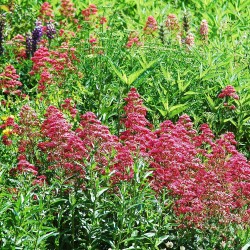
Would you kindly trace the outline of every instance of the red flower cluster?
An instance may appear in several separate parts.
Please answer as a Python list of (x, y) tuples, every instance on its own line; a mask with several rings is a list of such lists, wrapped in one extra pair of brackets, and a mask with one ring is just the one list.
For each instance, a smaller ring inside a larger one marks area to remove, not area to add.
[(149, 16), (145, 25), (144, 29), (143, 29), (145, 33), (146, 34), (150, 34), (152, 35), (158, 28), (157, 22), (153, 16)]
[(43, 21), (48, 21), (54, 18), (53, 9), (52, 11), (52, 6), (49, 4), (51, 3), (45, 2), (41, 5), (40, 12), (40, 14), (39, 18)]
[(201, 21), (200, 30), (200, 34), (205, 41), (209, 40), (208, 39), (208, 23), (205, 19)]
[(19, 136), (20, 141), (18, 150), (20, 155), (25, 156), (25, 158), (29, 155), (30, 158), (34, 158), (35, 154), (35, 147), (37, 142), (40, 138), (41, 137), (41, 133), (40, 128), (41, 124), (38, 118), (36, 113), (30, 106), (26, 105), (24, 105), (21, 110), (19, 114), (20, 120), (18, 130), (17, 132)]
[(16, 89), (20, 86), (22, 86), (22, 83), (17, 79), (19, 79), (19, 75), (16, 73), (16, 69), (11, 65), (7, 65), (4, 70), (0, 75), (0, 88), (4, 94), (9, 94), (21, 96), (21, 90)]
[(76, 108), (76, 105), (74, 104), (72, 99), (68, 98), (66, 99), (65, 99), (63, 104), (61, 106), (62, 109), (69, 112), (72, 117), (72, 118), (76, 118), (75, 117), (78, 112)]
[(21, 156), (20, 158), (19, 156), (19, 162), (18, 160), (17, 169), (16, 167), (15, 172), (24, 173), (30, 173), (35, 176), (38, 174), (38, 170), (37, 167), (36, 167), (32, 164), (26, 160), (25, 156)]
[(50, 165), (49, 169), (62, 169), (68, 177), (83, 178), (85, 174), (86, 161), (89, 161), (93, 157), (98, 164), (96, 170), (104, 174), (109, 166), (109, 170), (114, 172), (112, 179), (113, 183), (118, 181), (130, 179), (133, 175), (132, 167), (133, 163), (130, 153), (119, 141), (117, 137), (111, 134), (106, 126), (101, 125), (101, 122), (97, 120), (95, 115), (93, 113), (89, 112), (81, 116), (80, 127), (73, 131), (70, 124), (66, 120), (61, 112), (57, 108), (50, 106), (45, 114), (46, 118), (41, 127), (41, 130), (43, 141), (38, 143), (38, 147), (43, 153), (47, 155), (47, 160)]
[(67, 18), (69, 18), (69, 19), (74, 17), (76, 9), (74, 8), (74, 4), (69, 0), (61, 0), (61, 5), (59, 10), (61, 14)]
[(100, 122), (92, 112), (88, 112), (81, 117), (81, 121), (80, 123), (81, 127), (76, 130), (77, 134), (83, 141), (90, 155), (94, 153), (95, 160), (98, 164), (98, 168), (101, 173), (105, 173), (105, 167), (109, 167), (109, 170), (114, 172), (112, 179), (113, 182), (117, 182), (123, 180), (128, 180), (133, 177), (133, 173), (132, 169), (133, 163), (129, 150), (120, 143), (118, 137), (110, 134), (109, 129)]
[(7, 41), (6, 45), (7, 43), (10, 47), (11, 45), (12, 50), (15, 55), (17, 60), (20, 61), (21, 59), (25, 59), (27, 57), (26, 54), (26, 48), (25, 39), (22, 35), (18, 34), (9, 41)]
[[(246, 158), (236, 150), (235, 146), (236, 142), (232, 133), (225, 134), (216, 140), (214, 135), (206, 123), (200, 127), (200, 133), (194, 129), (191, 120), (187, 115), (181, 116), (178, 122), (174, 124), (170, 121), (165, 121), (160, 125), (160, 129), (153, 132), (145, 127), (149, 125), (145, 117), (147, 111), (142, 106), (142, 101), (134, 88), (130, 90), (129, 97), (126, 99), (128, 103), (126, 109), (127, 116), (124, 122), (125, 126), (128, 130), (122, 133), (120, 139), (124, 140), (126, 146), (129, 140), (130, 145), (136, 145), (141, 155), (146, 155), (149, 162), (154, 171), (153, 176), (152, 187), (156, 190), (160, 191), (164, 188), (168, 189), (175, 200), (174, 208), (177, 215), (182, 215), (183, 220), (182, 223), (189, 224), (195, 224), (202, 227), (205, 221), (215, 218), (221, 220), (221, 223), (242, 222), (249, 220), (246, 209), (250, 204), (250, 165)], [(136, 148), (130, 146), (129, 149), (133, 152)]]
[(86, 21), (90, 21), (91, 17), (91, 16), (95, 16), (98, 12), (98, 10), (95, 4), (90, 4), (89, 7), (83, 10), (81, 11), (83, 12), (81, 12), (84, 17), (85, 22)]
[(233, 86), (229, 85), (225, 87), (218, 96), (218, 98), (232, 97), (233, 99), (238, 100), (239, 98), (239, 97), (236, 93), (236, 91)]
[(165, 22), (165, 27), (166, 25), (167, 29), (172, 30), (179, 30), (179, 24), (177, 16), (174, 14), (169, 14)]
[(81, 164), (84, 158), (88, 155), (84, 144), (76, 134), (76, 133), (71, 130), (71, 126), (65, 119), (62, 114), (58, 109), (51, 105), (47, 110), (45, 115), (46, 119), (43, 123), (41, 127), (41, 131), (43, 136), (46, 140), (42, 142), (38, 143), (38, 147), (47, 155), (47, 161), (51, 164), (50, 169), (63, 169), (66, 175), (70, 177), (76, 176), (83, 179), (85, 173), (82, 165)]
[(131, 48), (134, 44), (137, 46), (142, 46), (143, 44), (144, 43), (140, 42), (138, 35), (138, 33), (134, 32), (130, 34), (128, 38), (128, 41), (126, 45), (127, 48)]
[(18, 128), (18, 124), (15, 123), (14, 118), (15, 117), (9, 116), (11, 117), (7, 117), (4, 123), (0, 125), (0, 129), (3, 129), (2, 136), (2, 140), (3, 144), (8, 146), (12, 144), (12, 139), (11, 141), (10, 136), (17, 133), (19, 126)]
[[(146, 109), (140, 96), (133, 87), (126, 98), (127, 104), (125, 108), (126, 117), (121, 121), (125, 128), (119, 137), (112, 135), (107, 127), (101, 124), (94, 114), (89, 112), (81, 116), (79, 127), (74, 131), (71, 125), (57, 108), (50, 106), (47, 110), (44, 121), (41, 127), (41, 135), (37, 146), (41, 150), (42, 158), (46, 158), (46, 165), (56, 173), (56, 169), (61, 169), (66, 175), (74, 180), (84, 179), (89, 162), (93, 160), (96, 164), (96, 170), (101, 174), (113, 173), (111, 180), (113, 184), (123, 180), (130, 180), (133, 176), (133, 167), (134, 159), (143, 158), (153, 170), (153, 174), (149, 180), (153, 189), (160, 193), (165, 187), (174, 200), (174, 210), (180, 221), (185, 226), (194, 224), (200, 228), (208, 226), (207, 221), (219, 220), (221, 224), (234, 223), (249, 223), (250, 199), (250, 165), (246, 158), (238, 152), (235, 146), (236, 142), (232, 133), (227, 133), (216, 139), (213, 133), (206, 123), (201, 125), (199, 131), (194, 129), (190, 118), (186, 115), (181, 116), (175, 125), (172, 121), (164, 121), (156, 131), (152, 131), (152, 126), (146, 118)], [(34, 172), (39, 170), (28, 162), (24, 155), (20, 155), (18, 169)], [(31, 128), (31, 133), (37, 125), (36, 118), (28, 107), (24, 107), (22, 111), (24, 117), (30, 117), (34, 122), (23, 121)], [(9, 120), (6, 124), (13, 125), (13, 120)], [(66, 109), (71, 101), (67, 100), (65, 105)]]
[(53, 83), (53, 79), (60, 77), (62, 80), (65, 75), (64, 69), (70, 70), (74, 70), (74, 67), (72, 61), (76, 59), (75, 54), (74, 55), (75, 48), (68, 48), (67, 43), (66, 45), (62, 45), (59, 49), (59, 51), (54, 51), (50, 50), (50, 52), (47, 47), (42, 47), (35, 52), (33, 57), (31, 58), (33, 62), (33, 67), (30, 73), (32, 75), (36, 74), (40, 74), (40, 77), (38, 89), (41, 91), (45, 91), (46, 87), (46, 85), (51, 84)]
[(144, 156), (148, 156), (148, 150), (152, 148), (154, 141), (156, 137), (152, 131), (148, 127), (153, 127), (145, 117), (146, 115), (146, 108), (142, 106), (143, 101), (140, 97), (135, 88), (132, 88), (129, 93), (127, 98), (125, 98), (127, 104), (124, 108), (126, 114), (126, 118), (121, 121), (125, 126), (126, 130), (120, 134), (120, 139), (124, 142), (126, 146), (131, 152), (135, 154), (139, 154)]

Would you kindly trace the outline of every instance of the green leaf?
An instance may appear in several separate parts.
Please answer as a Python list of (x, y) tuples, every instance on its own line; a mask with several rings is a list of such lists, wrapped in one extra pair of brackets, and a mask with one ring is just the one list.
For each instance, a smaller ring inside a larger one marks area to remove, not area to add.
[(200, 93), (192, 91), (188, 91), (184, 93), (185, 96), (190, 95), (198, 95)]
[(8, 6), (6, 5), (0, 5), (0, 9), (1, 9), (7, 12), (10, 12), (10, 10)]
[(154, 65), (157, 60), (155, 60), (149, 63), (148, 64), (147, 66), (142, 69), (138, 70), (135, 72), (134, 72), (128, 76), (127, 83), (129, 85), (130, 85), (136, 80), (147, 70)]
[(101, 190), (97, 192), (97, 197), (101, 196), (105, 191), (109, 189), (107, 186), (106, 188), (102, 188)]
[(241, 250), (248, 250), (248, 249), (250, 246), (250, 242), (249, 242), (244, 246), (243, 246)]
[(44, 235), (38, 238), (37, 243), (38, 246), (41, 242), (42, 243), (43, 240), (49, 237), (58, 235), (59, 233), (54, 232), (50, 232), (50, 233)]
[(115, 66), (111, 60), (109, 60), (110, 65), (113, 70), (115, 73), (119, 78), (122, 82), (127, 83), (128, 81), (127, 77), (123, 71), (122, 72)]
[(177, 105), (170, 107), (169, 112), (169, 117), (172, 118), (176, 115), (179, 114), (188, 108), (188, 105), (186, 104), (177, 104)]
[(158, 246), (167, 239), (169, 238), (169, 235), (167, 235), (159, 237), (159, 240), (158, 238), (155, 244), (156, 248)]
[(161, 65), (161, 71), (166, 81), (172, 81), (172, 78), (170, 72), (167, 70)]
[(211, 95), (206, 95), (206, 98), (210, 107), (212, 111), (215, 111), (215, 104), (213, 100), (210, 96)]
[(149, 237), (147, 238), (154, 237), (156, 233), (154, 232), (148, 232), (150, 233), (145, 233), (144, 236)]
[(224, 119), (224, 121), (222, 122), (227, 123), (228, 121), (231, 122), (236, 128), (237, 126), (237, 125), (235, 121), (234, 122), (232, 118), (227, 118), (229, 119)]
[(7, 202), (7, 204), (6, 202), (2, 208), (1, 206), (0, 215), (6, 211), (7, 209), (8, 211), (8, 208), (12, 206), (12, 203), (11, 202)]
[(168, 113), (168, 111), (157, 108), (157, 109), (161, 114), (162, 116), (166, 116)]

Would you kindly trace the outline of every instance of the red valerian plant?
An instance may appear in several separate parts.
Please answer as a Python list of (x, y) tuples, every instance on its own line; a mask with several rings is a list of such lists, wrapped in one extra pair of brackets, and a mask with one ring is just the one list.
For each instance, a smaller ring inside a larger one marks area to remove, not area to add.
[(75, 118), (78, 112), (78, 109), (77, 111), (76, 106), (71, 98), (66, 98), (63, 103), (62, 105), (61, 103), (61, 108), (65, 111), (69, 112), (72, 118)]
[(153, 16), (149, 16), (144, 27), (144, 29), (143, 29), (145, 34), (148, 34), (153, 35), (153, 34), (158, 28), (157, 22)]
[(42, 21), (46, 22), (44, 21), (49, 21), (53, 20), (54, 16), (54, 15), (51, 4), (47, 2), (45, 2), (41, 5), (40, 9), (40, 13), (39, 17)]
[(18, 89), (18, 87), (22, 86), (22, 83), (17, 79), (19, 79), (19, 75), (17, 73), (15, 68), (11, 65), (7, 65), (4, 70), (0, 75), (0, 91), (1, 89), (4, 94), (9, 94), (21, 96), (21, 90)]
[(32, 69), (30, 73), (32, 75), (38, 74), (40, 76), (38, 88), (42, 93), (46, 90), (46, 86), (54, 83), (53, 79), (58, 78), (62, 79), (65, 75), (64, 69), (70, 70), (74, 70), (73, 60), (76, 60), (75, 53), (75, 48), (69, 48), (67, 44), (63, 44), (57, 51), (48, 50), (48, 48), (44, 47), (39, 48), (34, 54), (33, 58), (32, 56), (33, 65)]
[(180, 27), (179, 24), (177, 16), (174, 14), (169, 14), (167, 17), (166, 22), (165, 20), (165, 25), (168, 30), (179, 30)]
[(89, 153), (89, 155), (94, 155), (94, 159), (98, 164), (97, 168), (101, 173), (105, 173), (105, 166), (108, 166), (110, 170), (114, 172), (114, 173), (111, 179), (113, 183), (123, 180), (130, 180), (133, 176), (133, 169), (132, 171), (133, 161), (129, 150), (120, 143), (118, 137), (114, 135), (110, 134), (109, 129), (100, 122), (92, 112), (88, 112), (81, 117), (80, 127), (76, 131), (79, 137), (81, 138)]
[(85, 21), (90, 21), (92, 17), (93, 18), (98, 12), (98, 10), (95, 4), (90, 4), (89, 7), (83, 10), (81, 11), (83, 12), (81, 12), (83, 16)]
[(208, 41), (208, 30), (209, 32), (208, 28), (208, 24), (207, 19), (206, 21), (205, 19), (201, 21), (200, 28), (200, 34), (203, 40), (206, 42)]
[[(214, 135), (206, 123), (200, 126), (200, 132), (194, 129), (190, 118), (186, 115), (181, 116), (178, 122), (174, 124), (170, 121), (166, 121), (161, 124), (159, 129), (153, 132), (146, 127), (148, 123), (145, 117), (146, 113), (146, 109), (142, 107), (142, 101), (133, 87), (126, 99), (128, 103), (125, 109), (127, 116), (123, 122), (125, 126), (128, 130), (121, 133), (120, 139), (124, 140), (125, 145), (131, 145), (136, 145), (141, 155), (145, 155), (145, 151), (151, 166), (154, 170), (153, 174), (152, 187), (160, 193), (163, 188), (167, 188), (172, 196), (175, 200), (174, 209), (177, 215), (181, 215), (181, 223), (188, 225), (194, 224), (199, 227), (206, 227), (205, 222), (212, 220), (219, 220), (221, 224), (230, 223), (246, 223), (250, 220), (248, 214), (250, 211), (250, 165), (246, 158), (238, 152), (235, 146), (236, 144), (233, 133), (226, 133), (216, 140)], [(134, 152), (135, 148), (130, 146), (129, 149)]]
[(72, 1), (68, 0), (61, 0), (61, 5), (59, 10), (62, 15), (63, 16), (67, 18), (72, 19), (75, 15), (76, 8), (75, 10), (74, 5)]
[(142, 106), (143, 101), (135, 88), (132, 88), (128, 94), (128, 97), (124, 100), (128, 102), (124, 108), (126, 117), (120, 121), (125, 126), (126, 130), (120, 133), (120, 138), (131, 152), (131, 153), (135, 154), (139, 153), (139, 155), (148, 156), (148, 151), (152, 148), (154, 141), (156, 137), (152, 131), (148, 128), (152, 128), (152, 124), (146, 119), (146, 108)]
[(81, 139), (77, 136), (75, 132), (71, 130), (71, 125), (67, 122), (62, 113), (55, 106), (49, 106), (45, 115), (46, 119), (43, 123), (41, 127), (41, 132), (45, 139), (45, 141), (39, 143), (38, 146), (47, 156), (47, 160), (50, 165), (49, 169), (54, 170), (59, 168), (63, 170), (67, 176), (72, 177), (76, 175), (79, 178), (83, 178), (85, 172), (83, 168), (80, 164), (85, 157), (87, 157), (87, 152), (84, 144)]
[[(237, 108), (234, 104), (236, 104), (238, 103), (234, 100), (239, 100), (239, 97), (234, 87), (230, 85), (228, 85), (222, 90), (218, 96), (218, 98), (223, 98), (225, 102), (223, 104), (224, 107), (230, 110), (235, 110)], [(232, 102), (234, 103), (233, 105)]]
[(233, 99), (238, 100), (239, 98), (239, 97), (236, 93), (236, 91), (234, 87), (230, 85), (229, 85), (225, 87), (218, 96), (218, 98), (232, 97)]
[(129, 171), (130, 167), (132, 169), (133, 162), (129, 151), (121, 144), (116, 136), (111, 135), (107, 127), (101, 124), (93, 113), (89, 112), (81, 116), (80, 127), (73, 131), (71, 125), (67, 122), (62, 113), (55, 106), (50, 106), (45, 115), (46, 119), (41, 126), (41, 131), (45, 140), (38, 143), (39, 149), (47, 155), (47, 160), (50, 165), (49, 169), (53, 170), (61, 168), (68, 177), (80, 178), (84, 179), (85, 173), (86, 162), (91, 160), (93, 158), (97, 165), (96, 170), (103, 174), (106, 173), (105, 167), (109, 167), (114, 173), (111, 179), (113, 183), (123, 180), (127, 180), (133, 177), (133, 170)]
[(139, 34), (137, 32), (133, 32), (129, 35), (128, 40), (128, 41), (126, 45), (127, 48), (130, 48), (134, 45), (138, 46), (142, 46), (144, 44), (140, 41), (139, 36)]
[(17, 123), (15, 123), (14, 118), (13, 116), (10, 116), (6, 118), (3, 124), (0, 125), (0, 129), (2, 129), (2, 143), (7, 146), (11, 145), (12, 144), (11, 135), (16, 134), (17, 134), (18, 129), (19, 127)]
[[(92, 112), (88, 112), (80, 117), (80, 123), (77, 129), (73, 130), (72, 126), (65, 118), (63, 114), (58, 108), (51, 106), (47, 109), (44, 121), (40, 127), (41, 135), (37, 145), (45, 159), (45, 164), (55, 174), (59, 168), (65, 176), (74, 180), (85, 180), (88, 163), (93, 160), (96, 165), (95, 170), (102, 174), (111, 173), (111, 184), (123, 181), (129, 181), (133, 176), (133, 164), (136, 159), (141, 158), (152, 168), (152, 175), (148, 180), (155, 191), (161, 193), (163, 189), (167, 189), (169, 194), (174, 199), (173, 208), (182, 226), (195, 226), (201, 228), (207, 228), (214, 221), (223, 224), (238, 223), (242, 224), (250, 222), (250, 165), (247, 159), (237, 151), (233, 133), (229, 132), (216, 138), (207, 124), (201, 125), (199, 131), (195, 130), (189, 116), (183, 114), (175, 124), (168, 120), (160, 124), (160, 128), (153, 132), (152, 126), (146, 118), (146, 109), (143, 105), (143, 102), (135, 88), (132, 88), (126, 98), (127, 104), (124, 108), (126, 116), (121, 120), (125, 130), (118, 136), (112, 135), (107, 127), (103, 125)], [(39, 164), (35, 168), (27, 159), (25, 150), (30, 144), (25, 145), (20, 144), (24, 149), (24, 153), (20, 155), (17, 169), (21, 171), (31, 172), (35, 175), (41, 174)], [(25, 107), (22, 110), (22, 116), (33, 119), (35, 123), (24, 121), (23, 123), (32, 128), (37, 126), (36, 119), (29, 108)], [(8, 125), (13, 126), (13, 120), (9, 120), (1, 128), (5, 129)], [(41, 180), (37, 176), (37, 182)]]
[(41, 139), (41, 123), (36, 113), (30, 106), (26, 105), (24, 105), (21, 109), (21, 110), (19, 114), (19, 125), (17, 133), (19, 137), (19, 144), (18, 151), (20, 156), (25, 156), (25, 158), (34, 159), (35, 154), (36, 144), (39, 139)]

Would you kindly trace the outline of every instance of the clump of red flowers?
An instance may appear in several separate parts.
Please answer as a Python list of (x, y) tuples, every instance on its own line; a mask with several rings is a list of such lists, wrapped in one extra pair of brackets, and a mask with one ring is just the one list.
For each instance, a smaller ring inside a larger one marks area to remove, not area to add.
[[(67, 121), (63, 114), (58, 108), (51, 106), (47, 109), (44, 121), (41, 126), (36, 122), (36, 117), (27, 106), (22, 109), (23, 116), (34, 120), (34, 124), (26, 119), (23, 123), (31, 127), (31, 133), (40, 126), (40, 136), (34, 147), (38, 147), (45, 166), (49, 166), (47, 170), (52, 170), (56, 177), (59, 170), (68, 178), (75, 181), (80, 180), (84, 181), (88, 170), (89, 162), (95, 162), (95, 170), (100, 174), (111, 174), (111, 184), (123, 181), (129, 181), (134, 176), (133, 167), (134, 163), (139, 157), (150, 166), (153, 175), (148, 178), (153, 189), (157, 192), (167, 189), (174, 202), (173, 208), (178, 218), (178, 222), (183, 226), (195, 226), (201, 228), (209, 227), (209, 222), (217, 220), (222, 224), (238, 223), (242, 224), (249, 223), (250, 199), (250, 163), (236, 148), (236, 142), (233, 133), (229, 132), (216, 138), (207, 124), (202, 124), (198, 130), (195, 129), (189, 116), (183, 114), (176, 123), (167, 120), (160, 124), (159, 129), (153, 130), (152, 126), (146, 118), (147, 109), (143, 106), (143, 101), (135, 88), (132, 88), (125, 99), (127, 103), (124, 108), (125, 116), (121, 122), (124, 128), (119, 137), (111, 134), (107, 126), (103, 125), (92, 112), (88, 112), (80, 117), (80, 122), (76, 129)], [(41, 163), (36, 164), (37, 168), (27, 160), (27, 151), (19, 157), (18, 169), (27, 171), (37, 175), (41, 168)], [(71, 110), (71, 100), (66, 100), (62, 108)], [(8, 125), (13, 126), (13, 120), (10, 120), (1, 128), (5, 129)], [(26, 136), (29, 130), (25, 131)], [(46, 168), (42, 174), (46, 173)]]
[(12, 144), (11, 135), (16, 134), (17, 134), (19, 126), (15, 123), (14, 118), (13, 116), (10, 116), (6, 118), (3, 124), (0, 125), (0, 129), (2, 129), (2, 143), (7, 146), (11, 145)]
[(45, 139), (44, 141), (38, 143), (38, 148), (47, 155), (47, 160), (50, 165), (49, 170), (61, 169), (64, 171), (67, 176), (72, 177), (83, 178), (85, 172), (82, 164), (83, 159), (87, 157), (87, 152), (84, 144), (74, 131), (71, 130), (72, 127), (70, 123), (67, 122), (60, 110), (53, 106), (49, 106), (45, 115), (46, 118), (43, 123), (41, 127), (41, 131), (42, 135)]
[(233, 86), (229, 85), (225, 87), (218, 96), (218, 98), (224, 98), (229, 102), (224, 102), (223, 106), (228, 109), (231, 110), (235, 110), (236, 108), (236, 107), (233, 103), (232, 105), (232, 101), (237, 100), (239, 100), (239, 96), (236, 93), (236, 91)]
[(62, 109), (69, 112), (72, 118), (75, 118), (77, 113), (78, 113), (78, 109), (77, 111), (76, 106), (74, 103), (72, 99), (68, 98), (66, 98), (61, 106)]
[(207, 19), (206, 21), (205, 19), (201, 21), (200, 28), (200, 34), (203, 40), (206, 42), (208, 41), (208, 30), (209, 32), (208, 28), (208, 24)]
[(110, 133), (108, 127), (101, 124), (101, 123), (92, 112), (88, 112), (81, 117), (80, 127), (76, 131), (78, 135), (82, 140), (88, 151), (89, 155), (93, 155), (96, 162), (98, 163), (97, 168), (101, 173), (106, 173), (107, 166), (113, 172), (112, 179), (111, 177), (113, 183), (123, 180), (130, 180), (133, 176), (133, 169), (132, 171), (133, 161), (129, 150), (120, 143), (118, 137)]
[(157, 22), (153, 16), (149, 16), (144, 27), (144, 29), (143, 29), (145, 34), (148, 34), (153, 35), (156, 30), (158, 29), (158, 25)]
[(40, 13), (39, 18), (43, 21), (49, 21), (53, 19), (54, 17), (54, 15), (51, 4), (47, 2), (45, 2), (41, 5), (40, 9)]
[(18, 87), (22, 86), (22, 83), (17, 79), (19, 79), (19, 75), (17, 73), (15, 68), (11, 65), (7, 65), (4, 70), (0, 75), (0, 88), (4, 94), (9, 94), (21, 96), (22, 95), (21, 90), (18, 89)]
[(81, 12), (83, 16), (85, 21), (90, 21), (92, 17), (95, 17), (93, 16), (97, 15), (98, 11), (97, 6), (94, 4), (90, 4), (89, 7), (83, 10), (81, 11), (83, 12)]
[(223, 224), (234, 223), (247, 223), (249, 219), (246, 215), (250, 205), (250, 165), (248, 161), (235, 147), (236, 143), (233, 133), (226, 133), (217, 139), (207, 124), (201, 125), (200, 132), (194, 129), (190, 118), (186, 115), (181, 116), (178, 122), (175, 124), (170, 121), (166, 121), (161, 124), (159, 129), (153, 132), (147, 128), (148, 123), (145, 117), (146, 113), (146, 109), (142, 107), (142, 101), (134, 88), (132, 88), (126, 100), (128, 103), (125, 109), (127, 116), (124, 121), (125, 127), (129, 129), (121, 133), (120, 139), (124, 141), (126, 146), (129, 141), (129, 149), (132, 153), (136, 148), (149, 163), (154, 170), (153, 174), (152, 187), (159, 192), (166, 187), (175, 201), (174, 208), (176, 214), (180, 216), (181, 223), (185, 225), (195, 225), (199, 227), (206, 227), (205, 223), (216, 218)]
[(68, 0), (61, 0), (61, 5), (59, 10), (62, 15), (67, 18), (72, 19), (75, 15), (76, 8), (75, 10), (74, 5), (72, 1)]
[(139, 36), (137, 32), (133, 32), (129, 35), (128, 40), (128, 41), (126, 45), (127, 48), (130, 48), (134, 45), (138, 46), (142, 46), (144, 44), (140, 41)]
[(169, 14), (165, 22), (165, 25), (168, 30), (179, 30), (179, 24), (177, 16), (174, 14)]
[(125, 126), (126, 130), (120, 133), (120, 138), (124, 143), (131, 153), (141, 155), (145, 157), (148, 156), (148, 151), (152, 148), (154, 141), (156, 137), (150, 129), (152, 125), (146, 118), (146, 108), (142, 105), (143, 101), (135, 88), (131, 88), (127, 98), (124, 99), (127, 101), (127, 105), (124, 108), (126, 117), (120, 121)]
[(32, 69), (30, 73), (31, 75), (38, 74), (40, 75), (40, 79), (38, 83), (39, 85), (38, 87), (39, 91), (44, 92), (46, 89), (46, 85), (50, 85), (50, 84), (54, 83), (53, 79), (58, 78), (62, 79), (66, 74), (65, 70), (69, 71), (74, 70), (73, 60), (76, 60), (75, 53), (74, 55), (75, 48), (69, 48), (67, 44), (65, 44), (60, 47), (58, 51), (49, 50), (48, 48), (42, 47), (35, 52), (33, 58), (32, 56), (33, 65)]
[(18, 149), (19, 155), (25, 156), (25, 158), (33, 158), (34, 160), (36, 145), (37, 141), (41, 138), (41, 124), (35, 111), (30, 106), (26, 105), (24, 105), (21, 109), (21, 110), (19, 114), (19, 125), (17, 133), (19, 136), (19, 145)]
[(239, 98), (239, 97), (236, 93), (236, 91), (234, 87), (230, 85), (229, 85), (225, 87), (218, 96), (218, 98), (232, 97), (233, 99), (238, 100)]

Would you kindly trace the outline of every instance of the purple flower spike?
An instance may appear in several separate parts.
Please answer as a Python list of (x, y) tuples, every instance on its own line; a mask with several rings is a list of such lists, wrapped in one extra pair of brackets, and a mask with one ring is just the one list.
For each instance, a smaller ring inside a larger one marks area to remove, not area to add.
[(55, 34), (56, 34), (56, 30), (54, 24), (50, 22), (48, 22), (46, 26), (47, 30), (46, 29), (46, 34), (49, 39), (53, 39)]

